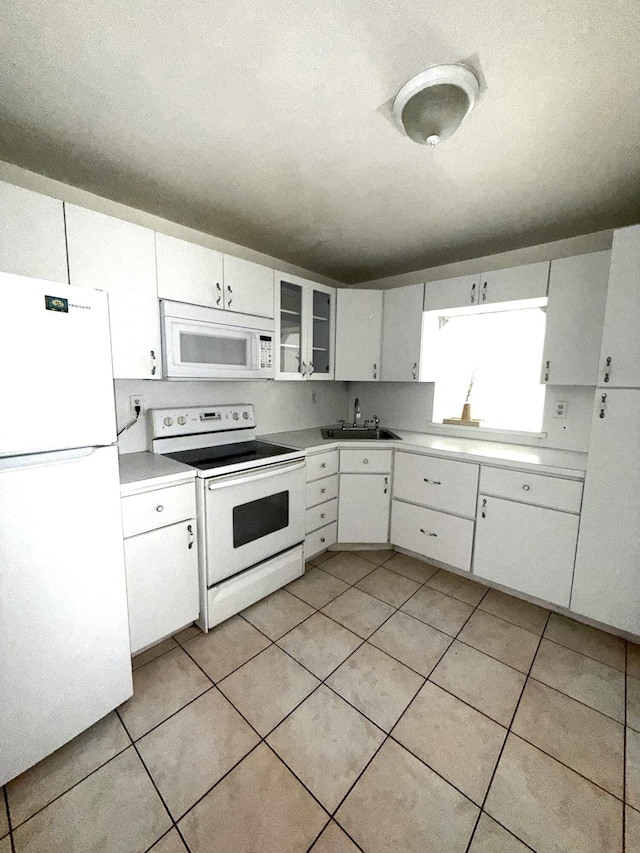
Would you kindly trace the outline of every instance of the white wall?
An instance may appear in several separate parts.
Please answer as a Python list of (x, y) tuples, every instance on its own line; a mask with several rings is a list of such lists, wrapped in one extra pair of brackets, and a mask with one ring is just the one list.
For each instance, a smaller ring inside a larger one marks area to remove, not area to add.
[[(517, 435), (485, 436), (480, 432), (476, 437), (503, 442), (524, 444), (583, 452), (588, 451), (591, 420), (594, 397), (594, 387), (557, 386), (547, 386), (542, 431), (547, 433), (546, 438), (524, 438)], [(383, 426), (400, 429), (428, 432), (433, 410), (433, 383), (362, 383), (349, 383), (347, 420), (352, 420), (355, 398), (359, 398), (363, 419), (378, 415)], [(557, 399), (567, 403), (567, 417), (563, 420), (556, 420), (551, 416)]]
[[(222, 381), (192, 381), (115, 380), (115, 390), (118, 430), (130, 420), (129, 396), (144, 396), (144, 408), (172, 407), (242, 403), (255, 404), (258, 434), (262, 434), (327, 425), (347, 416), (347, 383), (334, 382), (248, 381), (244, 382)], [(121, 435), (118, 442), (120, 454), (148, 450), (147, 419), (144, 413), (135, 424)], [(316, 395), (316, 401), (312, 402), (312, 394)]]

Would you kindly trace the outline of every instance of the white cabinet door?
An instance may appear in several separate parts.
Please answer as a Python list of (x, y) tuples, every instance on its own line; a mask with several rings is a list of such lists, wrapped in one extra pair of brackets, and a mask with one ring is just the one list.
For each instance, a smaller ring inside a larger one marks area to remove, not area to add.
[(108, 292), (114, 378), (161, 378), (160, 359), (160, 331), (155, 272), (155, 236), (152, 230), (67, 203), (65, 207), (68, 245), (70, 284), (78, 286), (103, 290)]
[(374, 381), (380, 379), (383, 290), (360, 290), (338, 289), (337, 295), (336, 342), (336, 361), (335, 380), (358, 381)]
[(69, 284), (67, 264), (63, 204), (58, 200), (0, 181), (0, 271), (62, 283)]
[(483, 273), (480, 278), (479, 304), (492, 303), (543, 297), (547, 296), (550, 262), (546, 261), (537, 263)]
[(424, 310), (426, 311), (455, 308), (478, 304), (478, 300), (480, 284), (480, 273), (472, 275), (464, 276), (441, 280), (426, 282), (424, 297)]
[(229, 255), (223, 255), (224, 307), (236, 312), (263, 317), (274, 318), (274, 275), (273, 270), (265, 266)]
[(569, 606), (577, 539), (579, 516), (558, 511), (496, 498), (480, 495), (476, 529), (473, 572), (478, 576), (564, 607)]
[(308, 324), (306, 320), (307, 305), (305, 283), (301, 278), (281, 273), (276, 273), (275, 280), (276, 363), (276, 378), (281, 379), (302, 381), (306, 379), (308, 372), (307, 340)]
[(343, 543), (388, 543), (390, 498), (390, 475), (341, 474), (338, 522), (338, 540)]
[(321, 285), (309, 285), (304, 288), (305, 292), (304, 312), (306, 316), (307, 361), (308, 367), (307, 378), (313, 381), (334, 379), (335, 325), (335, 289)]
[[(638, 473), (640, 466), (640, 390), (598, 389), (593, 419), (581, 518), (571, 609), (601, 622), (640, 635), (640, 491), (638, 487)], [(601, 398), (602, 394), (607, 394), (603, 407)]]
[(186, 521), (138, 535), (125, 540), (125, 554), (131, 647), (133, 654), (176, 631), (199, 617), (199, 588), (197, 550), (195, 542), (195, 519)]
[(556, 385), (584, 385), (593, 386), (597, 383), (598, 367), (606, 298), (610, 258), (611, 252), (605, 251), (554, 260), (551, 264), (541, 382)]
[(640, 224), (615, 231), (613, 240), (600, 363), (599, 384), (609, 387), (640, 388)]
[[(221, 253), (215, 250), (182, 240), (157, 232), (156, 237), (157, 269), (157, 286), (159, 298), (201, 305), (220, 309), (224, 308), (223, 289), (223, 258)], [(240, 310), (234, 306), (232, 310)]]
[(424, 285), (419, 284), (406, 287), (395, 288), (384, 291), (383, 304), (382, 360), (381, 381), (407, 382), (418, 381), (421, 361), (422, 315), (424, 296)]

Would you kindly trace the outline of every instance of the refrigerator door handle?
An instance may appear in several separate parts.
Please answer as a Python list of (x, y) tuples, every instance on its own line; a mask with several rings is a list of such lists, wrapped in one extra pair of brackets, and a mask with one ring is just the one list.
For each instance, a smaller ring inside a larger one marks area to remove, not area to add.
[(88, 457), (95, 453), (98, 448), (94, 447), (86, 447), (69, 450), (64, 450), (12, 456), (4, 457), (0, 457), (0, 472), (13, 470), (71, 463)]

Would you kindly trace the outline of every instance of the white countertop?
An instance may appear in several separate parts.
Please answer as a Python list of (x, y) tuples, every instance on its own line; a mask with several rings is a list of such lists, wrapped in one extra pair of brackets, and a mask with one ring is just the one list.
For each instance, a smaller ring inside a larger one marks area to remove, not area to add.
[(175, 481), (195, 478), (197, 472), (193, 467), (158, 454), (144, 451), (140, 452), (120, 455), (119, 462), (121, 489), (121, 493), (126, 493), (134, 488), (139, 489), (147, 487), (160, 487)]
[(323, 439), (320, 428), (315, 428), (260, 436), (261, 440), (281, 444), (310, 452), (335, 448), (364, 447), (394, 448), (408, 450), (424, 450), (434, 455), (519, 470), (534, 471), (579, 479), (583, 479), (586, 470), (587, 454), (578, 452), (458, 437), (452, 437), (401, 430), (391, 426), (387, 429), (391, 429), (402, 441), (362, 441), (331, 439)]

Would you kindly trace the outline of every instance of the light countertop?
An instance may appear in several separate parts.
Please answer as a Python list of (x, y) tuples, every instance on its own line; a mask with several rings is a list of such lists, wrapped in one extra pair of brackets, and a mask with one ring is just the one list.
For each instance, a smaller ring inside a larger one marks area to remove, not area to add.
[(145, 451), (119, 455), (121, 493), (125, 494), (134, 489), (140, 489), (148, 487), (160, 487), (178, 481), (196, 477), (196, 471), (193, 467), (158, 454)]
[(408, 450), (424, 450), (433, 455), (489, 465), (583, 479), (586, 470), (587, 453), (458, 437), (451, 437), (403, 430), (385, 426), (399, 436), (402, 441), (362, 441), (331, 439), (322, 439), (320, 428), (315, 428), (264, 435), (259, 439), (304, 450), (309, 453), (335, 448), (364, 447), (394, 448)]

